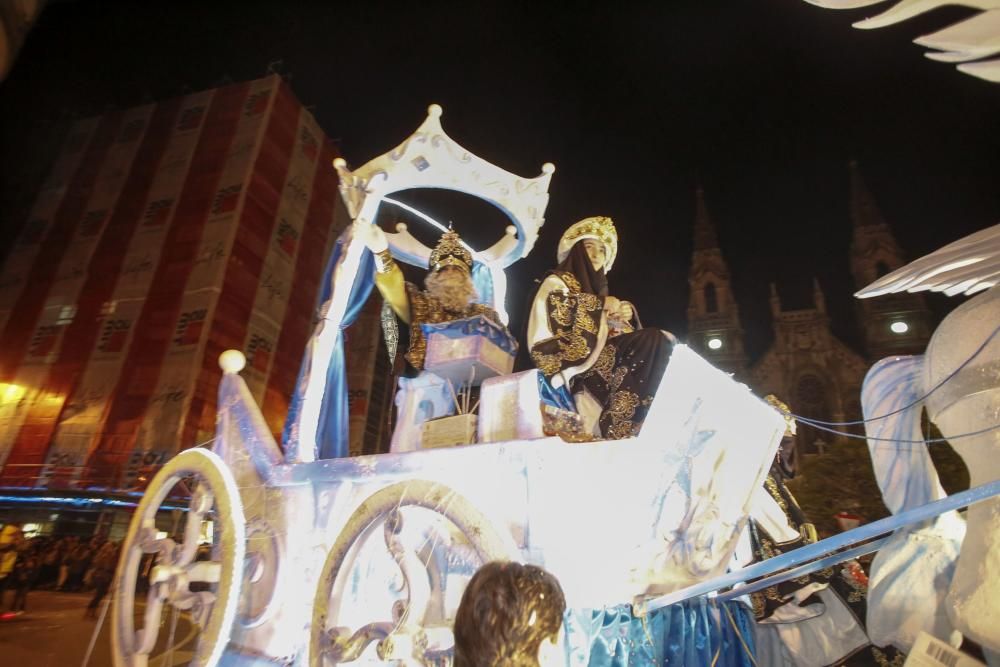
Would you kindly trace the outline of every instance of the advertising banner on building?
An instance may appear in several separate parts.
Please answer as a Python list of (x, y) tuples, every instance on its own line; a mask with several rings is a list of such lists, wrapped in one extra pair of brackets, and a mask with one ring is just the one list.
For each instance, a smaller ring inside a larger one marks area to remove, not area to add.
[(318, 137), (322, 137), (312, 116), (293, 106), (292, 110), (297, 116), (294, 141), (282, 189), (283, 195), (279, 201), (272, 221), (272, 231), (263, 262), (263, 268), (255, 296), (247, 334), (243, 348), (248, 360), (246, 377), (248, 385), (260, 405), (263, 399), (274, 351), (287, 308), (294, 278), (295, 263), (312, 189), (318, 155)]
[(194, 403), (198, 413), (207, 397), (197, 395), (209, 332), (212, 327), (218, 296), (232, 255), (231, 250), (237, 231), (237, 223), (252, 165), (256, 155), (276, 80), (270, 78), (252, 82), (239, 113), (235, 131), (203, 224), (199, 248), (190, 265), (180, 309), (169, 345), (136, 440), (135, 451), (176, 451), (199, 443), (181, 442), (186, 419)]
[(105, 157), (82, 215), (72, 231), (73, 237), (56, 271), (56, 275), (46, 299), (46, 306), (61, 308), (75, 306), (82, 286), (87, 277), (93, 253), (114, 210), (153, 109), (152, 104), (128, 111), (124, 114), (119, 130)]
[(64, 465), (82, 466), (85, 462), (90, 448), (100, 430), (109, 399), (116, 390), (127, 350), (134, 332), (134, 326), (142, 306), (141, 299), (112, 301), (101, 317), (98, 336), (81, 379), (75, 386), (60, 416), (48, 454), (45, 474), (53, 479), (75, 479), (80, 470), (52, 470)]
[[(164, 239), (173, 211), (173, 204), (180, 194), (200, 131), (200, 119), (212, 97), (213, 90), (188, 96), (183, 100), (176, 125), (169, 130), (170, 136), (136, 221), (117, 276), (107, 276), (108, 280), (116, 280), (111, 298), (101, 305), (97, 333), (81, 378), (75, 385), (57, 424), (48, 453), (44, 475), (55, 486), (73, 484), (98, 436), (102, 434), (103, 422), (109, 400), (117, 388), (124, 361), (155, 270), (159, 261)], [(192, 109), (202, 109), (201, 115), (191, 113)]]
[(6, 324), (12, 308), (20, 295), (30, 270), (34, 264), (43, 240), (48, 231), (53, 217), (66, 192), (69, 182), (78, 168), (86, 145), (90, 140), (99, 119), (92, 118), (76, 122), (71, 129), (59, 155), (38, 196), (17, 240), (16, 251), (9, 254), (0, 276), (0, 331)]

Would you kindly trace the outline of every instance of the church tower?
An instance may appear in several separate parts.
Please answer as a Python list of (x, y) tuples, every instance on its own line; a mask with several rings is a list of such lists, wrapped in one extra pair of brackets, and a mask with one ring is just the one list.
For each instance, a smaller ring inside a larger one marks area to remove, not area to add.
[(738, 307), (731, 291), (729, 270), (721, 254), (714, 224), (710, 218), (705, 204), (703, 190), (699, 187), (696, 193), (696, 214), (694, 232), (694, 248), (691, 269), (689, 275), (690, 294), (688, 310), (688, 341), (691, 346), (717, 367), (740, 377), (745, 373), (747, 361), (743, 341), (743, 330), (740, 323)]
[[(774, 394), (789, 405), (793, 413), (818, 420), (836, 423), (861, 418), (860, 398), (862, 381), (869, 365), (862, 357), (837, 338), (832, 331), (824, 293), (819, 282), (813, 278), (813, 307), (790, 310), (784, 309), (775, 283), (770, 284), (770, 301), (774, 339), (766, 353), (755, 362), (749, 373), (751, 383), (758, 395)], [(826, 444), (833, 442), (839, 436), (809, 428), (799, 428), (796, 448), (803, 454), (821, 453)]]
[[(871, 362), (893, 355), (923, 353), (932, 331), (930, 313), (921, 294), (899, 293), (868, 299), (856, 300), (860, 324), (863, 330), (867, 354)], [(857, 290), (863, 288), (882, 276), (902, 266), (905, 262), (902, 251), (876, 205), (862, 178), (856, 162), (850, 161), (850, 211), (853, 227), (853, 238), (851, 248), (851, 270)]]

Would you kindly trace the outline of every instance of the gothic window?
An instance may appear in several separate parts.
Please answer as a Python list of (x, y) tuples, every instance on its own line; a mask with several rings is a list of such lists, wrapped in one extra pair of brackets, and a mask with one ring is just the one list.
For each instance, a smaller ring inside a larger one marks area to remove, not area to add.
[(806, 404), (813, 405), (823, 403), (824, 392), (821, 380), (813, 375), (806, 375), (799, 379), (797, 394), (800, 401)]
[(704, 295), (705, 309), (706, 313), (716, 313), (718, 310), (718, 305), (716, 289), (713, 283), (708, 283), (704, 288)]

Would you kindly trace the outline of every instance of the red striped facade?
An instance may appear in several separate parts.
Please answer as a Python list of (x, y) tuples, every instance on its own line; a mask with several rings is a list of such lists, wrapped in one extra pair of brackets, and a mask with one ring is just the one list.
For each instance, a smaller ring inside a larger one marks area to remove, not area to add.
[(139, 488), (149, 472), (178, 451), (213, 437), (221, 351), (242, 348), (249, 362), (243, 374), (275, 433), (280, 432), (304, 347), (310, 334), (323, 260), (342, 219), (335, 223), (337, 180), (330, 162), (337, 154), (310, 113), (304, 109), (277, 75), (76, 123), (0, 276), (0, 485)]

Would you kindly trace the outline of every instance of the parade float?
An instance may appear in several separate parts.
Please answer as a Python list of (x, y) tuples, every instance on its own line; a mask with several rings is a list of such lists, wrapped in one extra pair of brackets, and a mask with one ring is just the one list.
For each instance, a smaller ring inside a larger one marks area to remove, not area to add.
[[(623, 440), (581, 442), (559, 427), (560, 405), (535, 370), (517, 373), (481, 357), (486, 345), (466, 345), (467, 357), (449, 359), (456, 379), (478, 374), (482, 385), (476, 432), (455, 446), (370, 456), (345, 457), (348, 427), (343, 335), (372, 290), (372, 255), (355, 237), (393, 193), (416, 188), (453, 189), (485, 200), (506, 213), (512, 224), (493, 246), (474, 253), (483, 293), (503, 312), (504, 270), (531, 250), (543, 221), (553, 167), (546, 164), (537, 178), (518, 177), (465, 150), (442, 131), (440, 107), (433, 105), (421, 126), (395, 149), (352, 171), (338, 159), (341, 193), (354, 222), (337, 242), (327, 268), (319, 322), (307, 349), (282, 446), (274, 440), (239, 373), (245, 361), (237, 350), (223, 354), (216, 437), (210, 447), (185, 450), (165, 465), (147, 487), (123, 545), (111, 615), (113, 656), (117, 667), (147, 665), (162, 633), (172, 632), (178, 612), (187, 614), (200, 631), (191, 665), (447, 664), (453, 644), (452, 621), (464, 587), (479, 566), (491, 560), (514, 560), (543, 566), (560, 580), (571, 610), (627, 606), (635, 617), (700, 599), (703, 623), (713, 623), (707, 610), (751, 592), (908, 539), (927, 525), (960, 521), (947, 513), (998, 494), (996, 463), (983, 464), (972, 479), (981, 486), (947, 498), (935, 491), (926, 460), (912, 447), (878, 478), (889, 500), (897, 482), (927, 491), (888, 502), (895, 515), (741, 570), (729, 571), (755, 495), (765, 479), (786, 425), (782, 415), (684, 345), (676, 345), (640, 436)], [(997, 423), (997, 381), (988, 364), (970, 379), (968, 393), (989, 425)], [(997, 525), (985, 525), (970, 553), (968, 573), (995, 573)], [(165, 499), (187, 497), (184, 535), (158, 534), (154, 517)], [(426, 267), (429, 251), (403, 228), (389, 235), (392, 256), (400, 261)], [(566, 664), (586, 664), (592, 636), (578, 629), (567, 638)], [(967, 592), (968, 610), (992, 619), (997, 605)], [(958, 313), (937, 334), (956, 341), (970, 324)], [(145, 595), (136, 587), (139, 571), (149, 554), (156, 556)], [(941, 416), (966, 399), (959, 388), (934, 413)], [(970, 431), (961, 419), (941, 424), (947, 436)], [(926, 555), (908, 551), (895, 566), (925, 562)], [(207, 523), (211, 526), (211, 551), (198, 550)], [(996, 508), (985, 504), (981, 522), (996, 524)], [(962, 629), (989, 647), (989, 640), (967, 623)], [(996, 430), (984, 430), (995, 462)], [(920, 600), (938, 609), (940, 601), (929, 595)], [(910, 383), (918, 401), (925, 384)], [(960, 358), (967, 350), (941, 344)], [(968, 578), (960, 564), (955, 586)], [(872, 405), (886, 406), (884, 391)], [(461, 335), (488, 336), (472, 328)]]
[[(476, 438), (466, 445), (371, 456), (324, 458), (345, 448), (348, 422), (342, 334), (372, 290), (372, 253), (352, 238), (358, 225), (370, 225), (388, 194), (416, 188), (438, 188), (466, 193), (496, 205), (513, 223), (493, 246), (474, 253), (494, 306), (503, 312), (503, 270), (531, 251), (543, 219), (553, 165), (546, 164), (537, 178), (519, 178), (465, 150), (442, 131), (439, 106), (432, 105), (423, 124), (395, 149), (352, 171), (338, 159), (342, 196), (354, 222), (336, 243), (328, 268), (319, 324), (307, 348), (282, 447), (274, 440), (240, 375), (244, 359), (236, 350), (223, 354), (216, 437), (210, 447), (186, 450), (168, 462), (149, 484), (123, 545), (111, 615), (113, 659), (118, 666), (146, 665), (170, 613), (187, 612), (200, 631), (192, 664), (436, 664), (447, 659), (453, 644), (451, 625), (463, 588), (480, 564), (493, 560), (516, 560), (543, 566), (559, 578), (570, 607), (583, 610), (633, 604), (724, 574), (745, 524), (750, 493), (762, 484), (785, 427), (782, 415), (684, 345), (676, 346), (640, 437), (616, 441), (576, 442), (559, 436), (551, 416), (561, 411), (536, 370), (507, 375), (476, 352), (462, 359), (456, 378), (491, 366), (496, 377), (483, 379)], [(183, 537), (157, 534), (154, 517), (164, 500), (179, 493), (189, 496)], [(426, 267), (429, 251), (404, 229), (389, 235), (392, 255), (400, 261)], [(140, 567), (147, 554), (157, 555), (145, 597), (135, 588)], [(199, 555), (198, 542), (211, 522), (212, 552)]]

